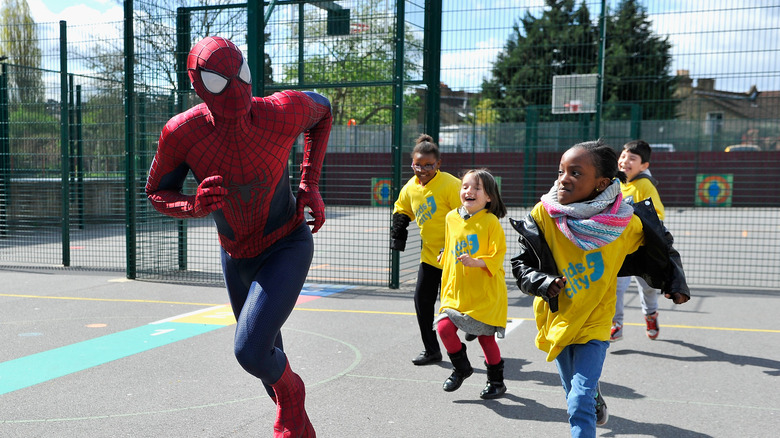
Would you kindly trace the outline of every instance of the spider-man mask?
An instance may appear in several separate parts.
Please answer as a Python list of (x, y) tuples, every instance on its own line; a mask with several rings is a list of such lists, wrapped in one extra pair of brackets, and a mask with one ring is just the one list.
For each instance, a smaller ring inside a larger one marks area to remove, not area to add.
[(187, 63), (188, 75), (198, 96), (202, 98), (212, 114), (218, 117), (232, 119), (246, 115), (250, 111), (252, 94), (251, 85), (251, 76), (249, 68), (239, 48), (229, 40), (219, 37), (207, 37), (196, 44), (190, 51)]

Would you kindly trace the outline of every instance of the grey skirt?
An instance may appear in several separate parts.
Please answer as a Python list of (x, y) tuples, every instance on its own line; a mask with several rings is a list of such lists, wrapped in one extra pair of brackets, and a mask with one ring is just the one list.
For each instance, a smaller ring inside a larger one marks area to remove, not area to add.
[(491, 336), (495, 334), (499, 339), (503, 339), (505, 334), (505, 328), (503, 327), (492, 326), (481, 322), (469, 316), (459, 312), (453, 309), (445, 308), (435, 319), (433, 323), (433, 329), (436, 330), (438, 322), (445, 318), (449, 318), (457, 328), (469, 334), (480, 336)]

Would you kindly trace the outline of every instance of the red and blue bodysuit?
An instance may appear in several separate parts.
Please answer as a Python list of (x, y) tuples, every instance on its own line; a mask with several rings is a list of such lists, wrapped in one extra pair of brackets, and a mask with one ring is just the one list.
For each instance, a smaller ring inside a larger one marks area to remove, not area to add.
[[(237, 325), (235, 339), (235, 354), (242, 367), (262, 381), (277, 404), (275, 436), (315, 436), (304, 408), (305, 388), (299, 376), (291, 371), (283, 347), (280, 329), (292, 310), (303, 286), (313, 255), (313, 235), (325, 221), (324, 205), (319, 193), (318, 182), (332, 123), (330, 104), (324, 96), (313, 92), (283, 91), (264, 98), (252, 97), (249, 69), (241, 52), (231, 41), (217, 37), (208, 37), (196, 44), (189, 53), (187, 69), (194, 89), (204, 102), (172, 118), (163, 129), (145, 188), (153, 207), (166, 215), (179, 218), (196, 218), (212, 214), (219, 235), (223, 273)], [(302, 133), (304, 137), (304, 154), (297, 197), (293, 196), (287, 172), (288, 157), (296, 140)], [(181, 193), (184, 182), (190, 170), (198, 183), (197, 193), (191, 195)], [(307, 225), (303, 213), (307, 206), (313, 219)]]

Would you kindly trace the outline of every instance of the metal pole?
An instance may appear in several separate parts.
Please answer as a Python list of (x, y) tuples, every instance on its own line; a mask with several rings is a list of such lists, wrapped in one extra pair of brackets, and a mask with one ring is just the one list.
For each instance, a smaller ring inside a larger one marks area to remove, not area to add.
[(7, 210), (10, 200), (10, 183), (9, 185), (11, 171), (10, 166), (10, 144), (9, 111), (8, 77), (7, 64), (0, 62), (0, 237), (4, 237), (8, 235)]
[[(405, 1), (399, 0), (397, 4), (396, 21), (396, 42), (394, 75), (393, 98), (394, 112), (392, 146), (393, 170), (391, 199), (397, 199), (399, 195), (401, 186), (402, 149), (401, 144), (403, 137), (403, 109), (404, 65), (404, 49)], [(389, 288), (398, 289), (400, 285), (400, 255), (398, 251), (391, 249), (391, 274)]]
[(423, 76), (427, 87), (426, 100), (426, 110), (425, 129), (438, 145), (440, 129), (440, 105), (441, 83), (440, 74), (442, 11), (442, 0), (426, 0), (425, 7), (425, 18)]
[(133, 0), (124, 0), (124, 64), (125, 130), (125, 196), (126, 218), (126, 257), (127, 261), (126, 272), (126, 277), (131, 280), (136, 278), (137, 253), (136, 232), (136, 183), (135, 160), (135, 103), (134, 80), (134, 55)]
[(605, 70), (604, 68), (605, 48), (606, 38), (607, 16), (607, 4), (606, 0), (602, 0), (601, 3), (600, 26), (598, 44), (599, 42), (598, 55), (598, 74), (597, 79), (596, 102), (595, 125), (595, 138), (599, 138), (600, 136), (603, 97), (604, 75)]
[(60, 89), (61, 93), (60, 102), (60, 130), (61, 152), (61, 224), (62, 246), (62, 262), (63, 266), (70, 266), (70, 242), (69, 227), (70, 223), (69, 212), (69, 193), (70, 184), (69, 179), (70, 169), (69, 146), (69, 131), (68, 84), (69, 82), (67, 69), (68, 65), (67, 58), (67, 27), (65, 21), (60, 21)]
[(77, 220), (80, 229), (84, 229), (85, 204), (84, 183), (83, 133), (82, 112), (82, 89), (81, 85), (76, 85), (75, 120), (75, 126), (76, 166), (76, 197), (78, 216)]

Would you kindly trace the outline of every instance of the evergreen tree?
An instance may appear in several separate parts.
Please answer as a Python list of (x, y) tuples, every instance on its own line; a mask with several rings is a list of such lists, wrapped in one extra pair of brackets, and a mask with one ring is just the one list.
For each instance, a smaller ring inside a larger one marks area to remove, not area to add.
[[(674, 118), (675, 102), (672, 97), (675, 87), (675, 79), (669, 72), (671, 61), (671, 44), (668, 40), (668, 36), (663, 38), (653, 33), (646, 9), (636, 0), (621, 0), (615, 14), (610, 17), (607, 32), (604, 92), (603, 97), (605, 102), (636, 103), (642, 105), (642, 119), (657, 119)], [(608, 119), (627, 118), (628, 106), (613, 106), (607, 105), (604, 109), (604, 116)]]
[(591, 21), (587, 6), (584, 2), (577, 8), (574, 0), (546, 0), (547, 9), (538, 19), (527, 12), (520, 20), (520, 24), (515, 24), (511, 36), (493, 66), (492, 77), (484, 81), (482, 86), (484, 96), (493, 100), (502, 122), (522, 121), (525, 117), (526, 107), (532, 105), (550, 105), (552, 97), (552, 76), (582, 73), (595, 73), (597, 48), (596, 44), (597, 30)]
[[(524, 121), (527, 108), (532, 105), (550, 106), (552, 99), (552, 77), (556, 75), (587, 74), (598, 73), (598, 51), (599, 25), (592, 20), (585, 2), (575, 8), (575, 0), (546, 0), (546, 10), (537, 18), (527, 12), (514, 27), (513, 32), (493, 66), (490, 77), (482, 82), (483, 96), (492, 99), (502, 122)], [(671, 45), (667, 39), (654, 34), (645, 9), (635, 0), (621, 0), (614, 15), (608, 16), (603, 99), (605, 103), (637, 103), (641, 105), (644, 119), (673, 117), (675, 104), (671, 99), (675, 84), (669, 73), (671, 61)], [(605, 105), (604, 118), (619, 118), (627, 116), (630, 107)], [(542, 112), (542, 120), (550, 114)]]

